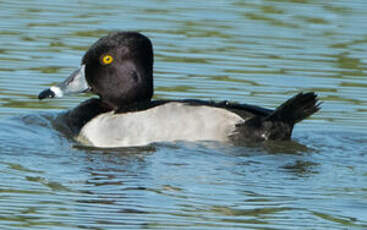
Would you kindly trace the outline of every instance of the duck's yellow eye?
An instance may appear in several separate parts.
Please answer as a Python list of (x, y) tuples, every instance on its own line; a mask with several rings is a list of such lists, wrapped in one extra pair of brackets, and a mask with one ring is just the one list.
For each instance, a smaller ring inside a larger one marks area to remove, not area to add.
[(111, 64), (113, 61), (114, 60), (112, 56), (110, 55), (104, 55), (103, 57), (102, 55), (101, 61), (103, 65)]

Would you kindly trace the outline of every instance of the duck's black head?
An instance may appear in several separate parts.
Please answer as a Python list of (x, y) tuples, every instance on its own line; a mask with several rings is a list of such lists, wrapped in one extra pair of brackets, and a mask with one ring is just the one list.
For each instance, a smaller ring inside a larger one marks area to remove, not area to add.
[(151, 41), (145, 36), (137, 32), (115, 32), (101, 38), (91, 46), (82, 59), (81, 67), (62, 83), (52, 87), (40, 93), (39, 98), (42, 99), (48, 97), (60, 97), (65, 94), (89, 91), (98, 95), (102, 101), (115, 110), (135, 104), (149, 102), (153, 94), (153, 50)]

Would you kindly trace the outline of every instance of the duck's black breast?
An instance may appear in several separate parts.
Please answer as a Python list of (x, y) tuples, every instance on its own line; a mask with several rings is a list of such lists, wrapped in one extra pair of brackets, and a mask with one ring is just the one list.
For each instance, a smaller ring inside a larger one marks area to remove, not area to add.
[(104, 103), (102, 103), (100, 99), (92, 98), (80, 104), (75, 108), (66, 112), (67, 113), (62, 113), (59, 117), (59, 118), (63, 124), (68, 130), (71, 134), (72, 136), (76, 136), (84, 125), (97, 116), (103, 113), (105, 113), (112, 110), (113, 109)]

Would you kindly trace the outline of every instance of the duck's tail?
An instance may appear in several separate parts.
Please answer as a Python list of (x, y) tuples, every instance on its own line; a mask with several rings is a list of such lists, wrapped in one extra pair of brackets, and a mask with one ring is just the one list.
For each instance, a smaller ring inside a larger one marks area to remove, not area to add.
[(320, 110), (320, 103), (318, 101), (317, 95), (313, 92), (303, 93), (302, 92), (287, 100), (272, 112), (265, 116), (256, 116), (242, 124), (238, 127), (240, 132), (240, 136), (244, 136), (244, 139), (249, 139), (257, 141), (272, 140), (286, 140), (290, 139), (294, 125), (298, 122), (303, 120), (316, 112)]
[(279, 106), (279, 107), (266, 117), (262, 121), (264, 128), (267, 128), (266, 133), (264, 137), (269, 140), (279, 140), (289, 139), (291, 135), (294, 125), (298, 122), (302, 121), (316, 112), (320, 110), (320, 104), (318, 101), (317, 95), (313, 92), (303, 93), (301, 92), (288, 100)]
[(320, 103), (318, 103), (317, 95), (313, 92), (303, 93), (302, 92), (289, 99), (281, 105), (263, 120), (268, 121), (281, 121), (292, 125), (303, 120), (316, 112), (320, 110)]

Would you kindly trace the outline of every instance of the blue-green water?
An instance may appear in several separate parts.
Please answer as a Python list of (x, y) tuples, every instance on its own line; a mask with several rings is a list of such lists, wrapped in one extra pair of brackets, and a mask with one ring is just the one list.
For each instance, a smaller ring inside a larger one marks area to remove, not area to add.
[[(345, 0), (329, 1), (314, 0), (250, 1), (231, 0), (225, 1), (112, 1), (24, 1), (0, 1), (0, 229), (219, 229), (367, 229), (367, 67), (367, 3), (363, 0), (349, 1)], [(85, 50), (99, 37), (113, 30), (138, 30), (152, 38), (155, 50), (155, 97), (164, 99), (193, 98), (212, 100), (227, 100), (260, 105), (273, 108), (300, 91), (317, 91), (323, 103), (321, 111), (295, 128), (293, 142), (269, 143), (259, 146), (239, 147), (218, 143), (162, 143), (142, 148), (114, 149), (97, 149), (83, 148), (56, 130), (54, 119), (58, 113), (74, 107), (91, 95), (84, 95), (43, 102), (39, 102), (35, 96), (45, 87), (61, 81), (78, 65)]]

